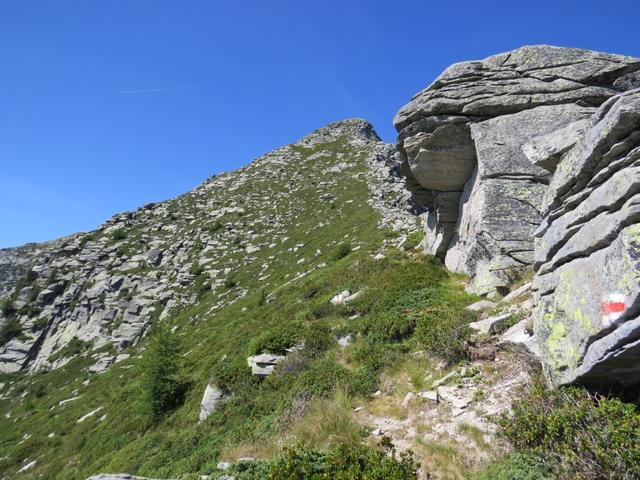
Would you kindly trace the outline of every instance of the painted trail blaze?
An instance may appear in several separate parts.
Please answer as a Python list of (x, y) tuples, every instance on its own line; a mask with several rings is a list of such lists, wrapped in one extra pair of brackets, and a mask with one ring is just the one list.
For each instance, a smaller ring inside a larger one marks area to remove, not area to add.
[(602, 318), (603, 325), (607, 327), (617, 320), (622, 317), (626, 309), (626, 305), (625, 303), (626, 299), (625, 295), (617, 293), (606, 295), (601, 308), (603, 317)]

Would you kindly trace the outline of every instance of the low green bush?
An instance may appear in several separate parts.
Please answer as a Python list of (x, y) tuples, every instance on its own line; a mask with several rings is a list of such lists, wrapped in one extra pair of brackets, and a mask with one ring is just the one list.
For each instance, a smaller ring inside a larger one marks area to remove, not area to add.
[(402, 246), (404, 250), (412, 250), (416, 248), (424, 238), (424, 233), (422, 230), (418, 230), (418, 231), (411, 233), (407, 238)]
[(303, 337), (304, 347), (304, 353), (311, 357), (315, 357), (323, 353), (334, 345), (336, 341), (335, 337), (331, 329), (328, 325), (318, 322), (314, 322), (307, 327)]
[(22, 332), (21, 325), (15, 317), (11, 317), (0, 328), (0, 345), (4, 345), (14, 338), (19, 336)]
[(474, 316), (460, 308), (449, 307), (445, 304), (426, 308), (420, 312), (416, 327), (416, 335), (419, 341), (428, 353), (441, 358), (451, 363), (461, 360), (465, 355), (465, 343), (471, 333), (468, 324)]
[(509, 455), (502, 459), (488, 465), (481, 470), (470, 475), (470, 480), (553, 480), (557, 478), (557, 474), (554, 467), (540, 458), (532, 455), (515, 453)]
[(271, 480), (287, 480), (294, 479), (317, 480), (325, 479), (344, 480), (416, 480), (418, 466), (411, 454), (402, 454), (398, 460), (393, 456), (387, 456), (384, 452), (368, 447), (350, 447), (341, 445), (327, 452), (303, 448), (292, 447), (285, 450), (283, 454), (269, 465), (265, 470), (266, 474), (265, 478)]
[(573, 387), (548, 390), (540, 383), (534, 386), (529, 393), (514, 404), (512, 415), (503, 418), (501, 422), (502, 433), (520, 451), (538, 456), (554, 462), (567, 473), (567, 478), (640, 478), (640, 416), (635, 405), (622, 402), (615, 398), (591, 394), (583, 388)]
[(117, 229), (112, 232), (111, 236), (112, 240), (116, 241), (120, 241), (126, 239), (128, 235), (127, 231), (123, 229)]
[(89, 341), (85, 341), (81, 340), (74, 336), (67, 345), (57, 352), (49, 357), (49, 361), (52, 362), (62, 358), (72, 357), (77, 355), (92, 347), (93, 342)]
[(0, 302), (0, 310), (2, 314), (4, 317), (8, 317), (12, 316), (15, 312), (15, 310), (13, 307), (13, 300), (12, 298), (8, 298)]
[(292, 347), (302, 339), (303, 332), (303, 328), (301, 324), (297, 322), (292, 322), (288, 323), (283, 323), (273, 327), (265, 329), (261, 334), (253, 338), (249, 344), (249, 354), (252, 355), (264, 353), (285, 354), (287, 349)]
[(352, 252), (352, 248), (350, 244), (348, 243), (341, 243), (337, 248), (333, 256), (334, 260), (339, 260), (345, 257), (351, 253)]
[(408, 315), (392, 312), (381, 312), (383, 313), (370, 315), (362, 324), (362, 333), (367, 336), (370, 341), (377, 342), (392, 342), (401, 341), (413, 335), (416, 327), (416, 320)]
[(228, 289), (235, 288), (233, 287), (237, 286), (237, 282), (233, 276), (230, 275), (226, 277), (224, 283), (224, 287)]

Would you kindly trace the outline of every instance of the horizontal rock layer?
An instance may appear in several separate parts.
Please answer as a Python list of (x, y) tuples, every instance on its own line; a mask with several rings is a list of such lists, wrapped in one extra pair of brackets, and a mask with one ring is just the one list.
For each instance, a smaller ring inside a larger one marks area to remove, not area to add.
[(404, 169), (415, 200), (428, 210), (425, 246), (427, 252), (442, 257), (449, 269), (470, 274), (473, 278), (470, 288), (474, 293), (491, 295), (504, 291), (515, 271), (529, 267), (534, 261), (533, 233), (540, 223), (543, 198), (552, 173), (560, 157), (572, 147), (571, 140), (585, 130), (587, 121), (601, 104), (622, 91), (639, 86), (640, 59), (583, 50), (542, 46), (530, 46), (490, 57), (484, 60), (459, 63), (451, 66), (430, 85), (399, 111), (394, 120), (398, 133), (398, 147), (405, 160)]
[(537, 273), (533, 283), (538, 301), (535, 317), (535, 330), (540, 341), (544, 368), (552, 384), (579, 382), (598, 388), (619, 384), (626, 386), (640, 384), (640, 261), (640, 89), (621, 94), (607, 101), (590, 120), (585, 130), (577, 130), (573, 139), (568, 140), (575, 145), (562, 155), (542, 204), (544, 219), (536, 234), (535, 268)]

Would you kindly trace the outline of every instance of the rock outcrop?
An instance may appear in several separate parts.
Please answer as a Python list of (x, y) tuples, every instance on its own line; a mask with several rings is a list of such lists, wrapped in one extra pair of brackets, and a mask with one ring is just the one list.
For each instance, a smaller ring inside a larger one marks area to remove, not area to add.
[(449, 269), (471, 275), (470, 291), (491, 297), (506, 291), (514, 273), (534, 267), (533, 291), (537, 304), (533, 322), (537, 346), (547, 378), (552, 385), (577, 382), (599, 387), (638, 384), (640, 351), (640, 59), (574, 49), (532, 45), (474, 62), (455, 63), (398, 113), (395, 120), (408, 186), (427, 208), (425, 251), (442, 257)]
[(202, 422), (211, 415), (217, 408), (220, 403), (225, 397), (225, 391), (214, 384), (208, 384), (203, 395), (200, 406), (199, 422)]
[(570, 148), (557, 161), (552, 149), (548, 151), (548, 163), (555, 171), (542, 205), (543, 221), (536, 234), (535, 271), (534, 285), (537, 299), (535, 322), (536, 335), (539, 339), (546, 374), (552, 384), (578, 382), (598, 388), (617, 384), (627, 387), (640, 384), (640, 88), (613, 97), (603, 104), (586, 126), (575, 130), (572, 136), (568, 136), (566, 129), (549, 138), (551, 144), (562, 143)]
[(584, 130), (587, 121), (602, 103), (621, 92), (637, 85), (640, 59), (583, 50), (542, 46), (530, 46), (490, 57), (484, 60), (458, 63), (450, 67), (397, 114), (394, 123), (399, 133), (398, 147), (403, 156), (408, 187), (414, 191), (414, 199), (428, 209), (425, 246), (427, 252), (442, 257), (449, 269), (473, 276), (470, 291), (480, 294), (504, 293), (513, 273), (532, 264), (534, 259), (533, 233), (541, 221), (542, 201), (551, 176), (548, 169), (570, 146), (565, 139)]

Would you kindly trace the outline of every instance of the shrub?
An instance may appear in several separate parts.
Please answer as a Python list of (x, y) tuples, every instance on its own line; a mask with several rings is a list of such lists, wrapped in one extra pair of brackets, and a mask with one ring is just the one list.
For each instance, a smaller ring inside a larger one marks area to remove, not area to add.
[(143, 383), (145, 404), (151, 417), (155, 421), (174, 408), (182, 402), (186, 388), (185, 384), (181, 377), (180, 354), (180, 347), (177, 337), (171, 334), (170, 330), (166, 324), (159, 324), (152, 334), (143, 357), (143, 370), (144, 374)]
[(126, 239), (128, 235), (126, 231), (123, 229), (117, 229), (112, 232), (111, 236), (112, 240), (116, 241), (120, 241)]
[(333, 257), (335, 260), (339, 260), (345, 257), (351, 253), (352, 252), (352, 248), (350, 244), (348, 243), (343, 243), (339, 245), (334, 253)]
[(393, 228), (389, 227), (384, 227), (382, 230), (383, 237), (386, 238), (396, 238), (400, 235), (399, 232), (394, 231)]
[(236, 280), (235, 279), (232, 275), (230, 275), (226, 277), (224, 283), (225, 288), (229, 289), (234, 288), (237, 284)]
[(333, 346), (336, 342), (334, 335), (329, 326), (325, 324), (315, 322), (307, 327), (303, 340), (304, 342), (304, 353), (310, 357), (314, 357), (324, 352)]
[(441, 306), (429, 307), (422, 310), (418, 319), (416, 329), (416, 336), (427, 352), (445, 360), (450, 363), (454, 363), (464, 357), (464, 345), (470, 334), (468, 323), (473, 316), (461, 309), (440, 305)]
[(0, 303), (0, 312), (1, 310), (3, 316), (8, 317), (9, 317), (15, 313), (15, 309), (13, 307), (13, 302), (12, 298), (7, 298)]
[(82, 249), (88, 242), (96, 240), (93, 234), (84, 234), (79, 243), (79, 248)]
[(418, 231), (411, 233), (407, 238), (402, 246), (404, 250), (412, 250), (416, 248), (424, 238), (424, 233), (422, 230), (418, 230)]
[(268, 302), (268, 295), (265, 289), (261, 288), (258, 292), (256, 306), (261, 307), (267, 304)]
[(249, 345), (249, 354), (258, 354), (267, 352), (275, 354), (285, 354), (287, 349), (292, 347), (301, 339), (302, 327), (298, 322), (284, 323), (266, 330), (256, 337), (252, 339)]
[(204, 266), (200, 265), (196, 262), (194, 262), (191, 266), (189, 271), (191, 275), (195, 276), (199, 276), (203, 274), (205, 270)]
[(298, 447), (292, 447), (285, 450), (283, 455), (274, 461), (267, 470), (267, 479), (272, 480), (306, 479), (359, 480), (416, 480), (418, 466), (410, 453), (401, 455), (399, 460), (392, 456), (387, 456), (384, 452), (365, 446), (356, 447), (340, 445), (327, 452)]
[(75, 356), (90, 348), (94, 343), (90, 341), (84, 341), (74, 336), (67, 345), (57, 352), (49, 357), (49, 361), (52, 362), (62, 358), (71, 357)]
[(584, 389), (576, 387), (564, 388), (549, 391), (540, 384), (534, 386), (526, 397), (515, 403), (512, 415), (503, 418), (501, 422), (502, 433), (518, 450), (552, 460), (565, 471), (570, 471), (570, 478), (610, 478), (613, 474), (618, 478), (640, 478), (640, 416), (634, 404), (626, 404), (617, 399), (591, 394)]
[(508, 456), (501, 460), (487, 466), (469, 477), (473, 480), (552, 480), (558, 477), (553, 466), (544, 462), (541, 458), (531, 455), (515, 453)]
[(411, 336), (414, 332), (416, 325), (415, 319), (409, 316), (392, 312), (385, 312), (381, 314), (369, 316), (362, 324), (362, 333), (368, 336), (369, 340), (376, 342), (393, 342), (400, 341)]
[(215, 222), (211, 224), (206, 226), (207, 230), (211, 233), (214, 233), (220, 230), (223, 226), (223, 224), (219, 221), (215, 221)]
[(254, 380), (249, 369), (247, 367), (246, 358), (238, 356), (222, 360), (214, 369), (212, 381), (219, 387), (228, 391), (234, 391), (238, 389), (238, 386), (245, 384), (249, 384)]
[(20, 336), (22, 331), (20, 324), (16, 318), (9, 318), (0, 328), (0, 345), (4, 345), (14, 338)]

